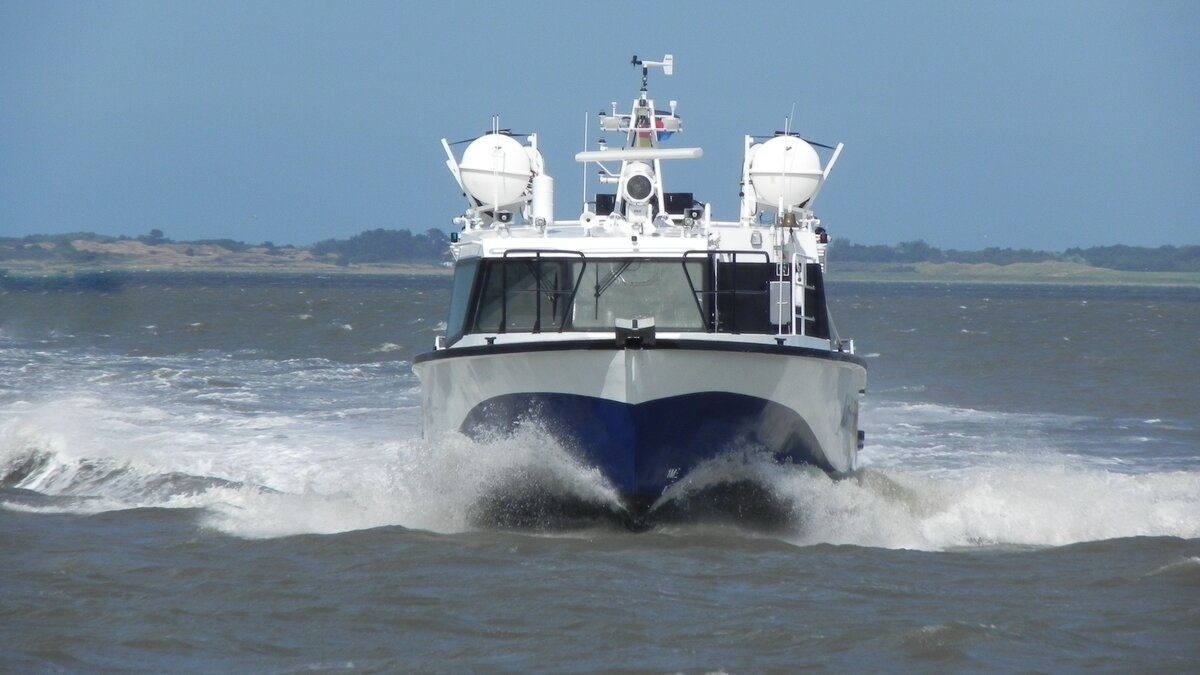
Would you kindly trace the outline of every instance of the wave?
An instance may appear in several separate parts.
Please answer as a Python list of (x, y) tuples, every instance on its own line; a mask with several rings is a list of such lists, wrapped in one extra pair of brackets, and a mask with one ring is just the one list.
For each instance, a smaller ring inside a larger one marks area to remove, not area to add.
[[(43, 401), (0, 400), (0, 506), (13, 509), (91, 513), (130, 508), (200, 508), (204, 526), (241, 537), (271, 537), (395, 526), (445, 533), (497, 528), (546, 529), (605, 527), (625, 522), (618, 498), (599, 473), (532, 424), (512, 436), (476, 442), (455, 434), (432, 440), (419, 439), (418, 391), (403, 364), (337, 364), (321, 361), (220, 361), (200, 369), (195, 361), (154, 360), (113, 374), (86, 372)], [(986, 546), (1052, 546), (1134, 536), (1200, 537), (1200, 473), (1192, 465), (1152, 464), (1078, 449), (1070, 435), (1094, 420), (1069, 416), (1003, 413), (927, 404), (870, 401), (863, 469), (837, 481), (807, 466), (781, 465), (749, 447), (699, 467), (665, 494), (654, 509), (654, 525), (665, 529), (732, 521), (800, 545), (831, 544), (934, 550)], [(1132, 420), (1133, 435), (1171, 426), (1158, 420)]]
[(399, 351), (405, 348), (404, 346), (393, 342), (386, 342), (368, 351), (368, 353), (389, 353)]
[(91, 513), (136, 508), (202, 508), (202, 525), (234, 535), (253, 538), (351, 531), (391, 525), (447, 533), (494, 527), (564, 528), (569, 514), (573, 525), (619, 521), (619, 500), (600, 475), (532, 426), (509, 437), (480, 444), (455, 434), (434, 441), (389, 439), (370, 424), (381, 412), (369, 411), (366, 429), (323, 413), (299, 417), (207, 414), (188, 415), (157, 408), (112, 408), (96, 397), (77, 397), (21, 407), (0, 429), (0, 507), (30, 511)]
[(236, 503), (224, 503), (211, 510), (205, 524), (225, 532), (245, 537), (268, 537), (306, 533), (331, 533), (385, 526), (398, 526), (444, 533), (496, 528), (558, 529), (569, 526), (592, 525), (619, 517), (619, 499), (596, 470), (583, 464), (535, 428), (521, 428), (511, 437), (478, 443), (458, 434), (448, 434), (434, 443), (415, 439), (397, 444), (393, 457), (348, 479), (348, 489), (334, 493), (307, 491), (301, 494), (242, 493)]
[(96, 513), (148, 506), (183, 508), (207, 505), (216, 491), (236, 491), (246, 488), (241, 483), (208, 476), (197, 476), (180, 472), (145, 472), (129, 464), (106, 458), (68, 461), (46, 452), (34, 451), (26, 455), (10, 457), (5, 465), (0, 465), (0, 488), (7, 489), (0, 504), (14, 510), (49, 512)]
[(1200, 537), (1200, 483), (1196, 472), (1130, 475), (1070, 464), (1025, 465), (1017, 458), (1011, 466), (968, 468), (951, 475), (927, 476), (899, 471), (865, 469), (845, 481), (814, 480), (811, 476), (782, 477), (782, 489), (793, 498), (798, 527), (792, 542), (805, 545), (823, 543), (929, 550), (987, 546), (1059, 546), (1081, 542), (1140, 536)]
[[(397, 526), (447, 533), (499, 527), (546, 528), (606, 526), (621, 520), (620, 500), (600, 475), (535, 427), (520, 428), (515, 435), (479, 443), (454, 434), (438, 439), (364, 443), (362, 438), (329, 436), (303, 441), (265, 436), (289, 425), (287, 419), (240, 427), (165, 429), (162, 412), (131, 410), (122, 423), (151, 427), (151, 433), (125, 436), (130, 446), (95, 445), (70, 430), (73, 424), (91, 421), (104, 406), (95, 400), (73, 400), (34, 411), (0, 429), (0, 486), (63, 498), (54, 502), (23, 502), (6, 492), (6, 508), (85, 512), (144, 507), (201, 507), (205, 526), (237, 536), (255, 538)], [(773, 534), (797, 545), (834, 544), (930, 550), (988, 546), (1058, 546), (1080, 542), (1139, 536), (1200, 537), (1200, 476), (1194, 471), (1123, 474), (1061, 456), (1055, 458), (1009, 455), (1006, 461), (930, 472), (868, 467), (837, 481), (810, 467), (778, 464), (762, 454), (744, 450), (710, 462), (672, 488), (654, 509), (676, 528), (680, 513), (705, 513), (698, 498), (715, 487), (752, 485), (757, 507), (770, 506)]]

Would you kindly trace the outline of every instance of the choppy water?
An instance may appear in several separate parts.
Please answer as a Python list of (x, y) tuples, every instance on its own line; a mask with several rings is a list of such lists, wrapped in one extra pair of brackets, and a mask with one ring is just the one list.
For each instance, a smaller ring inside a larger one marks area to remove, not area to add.
[(0, 291), (0, 672), (612, 670), (745, 672), (819, 667), (834, 670), (1197, 670), (1200, 658), (1200, 290), (830, 284), (840, 330), (855, 337), (871, 366), (862, 472), (837, 483), (801, 467), (773, 467), (751, 453), (708, 469), (708, 481), (752, 480), (784, 514), (783, 521), (735, 526), (719, 519), (683, 520), (633, 535), (600, 516), (555, 520), (553, 512), (535, 512), (540, 529), (510, 531), (501, 491), (518, 484), (573, 496), (603, 514), (615, 501), (599, 477), (533, 429), (494, 443), (419, 438), (418, 387), (408, 360), (431, 343), (444, 313), (449, 280), (408, 278), (166, 277), (97, 290), (36, 285)]

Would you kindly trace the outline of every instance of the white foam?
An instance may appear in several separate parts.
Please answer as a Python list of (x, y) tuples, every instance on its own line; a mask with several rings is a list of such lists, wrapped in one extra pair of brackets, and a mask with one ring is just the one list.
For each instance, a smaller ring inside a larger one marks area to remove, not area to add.
[[(161, 359), (92, 367), (37, 361), (18, 390), (39, 392), (11, 397), (0, 406), (0, 478), (26, 463), (26, 473), (10, 479), (12, 485), (63, 499), (41, 508), (86, 512), (149, 506), (203, 508), (206, 525), (242, 537), (338, 532), (389, 525), (443, 532), (472, 529), (471, 510), (481, 496), (512, 481), (525, 481), (611, 508), (617, 499), (600, 475), (535, 428), (521, 428), (515, 436), (477, 443), (455, 434), (431, 441), (419, 440), (419, 390), (402, 363), (344, 365), (316, 359), (292, 362)], [(1022, 415), (944, 406), (870, 401), (864, 410), (868, 444), (862, 455), (864, 470), (840, 482), (805, 467), (779, 466), (754, 455), (738, 455), (708, 466), (676, 489), (748, 477), (794, 504), (794, 530), (787, 538), (798, 544), (828, 543), (931, 550), (980, 545), (1056, 545), (1126, 536), (1200, 537), (1200, 470), (1168, 471), (1118, 457), (1085, 456), (1051, 443), (1042, 430), (1068, 430), (1080, 419), (1053, 415)], [(211, 386), (214, 377), (239, 386)]]
[(1161, 575), (1170, 576), (1195, 576), (1200, 570), (1200, 557), (1194, 556), (1190, 556), (1173, 562), (1163, 566), (1149, 573), (1147, 576), (1157, 576)]
[(1194, 472), (1129, 475), (1066, 464), (1027, 466), (1017, 461), (1006, 467), (978, 467), (936, 477), (893, 470), (884, 471), (866, 470), (851, 479), (836, 481), (806, 472), (781, 475), (775, 479), (776, 490), (794, 499), (798, 531), (792, 541), (802, 545), (825, 543), (928, 550), (995, 545), (1057, 546), (1086, 541), (1138, 536), (1200, 537), (1200, 475)]
[(390, 342), (386, 342), (371, 350), (370, 353), (388, 353), (402, 350), (404, 348), (402, 345)]
[(99, 397), (78, 397), (10, 406), (0, 426), (0, 477), (27, 462), (34, 468), (21, 477), (8, 479), (17, 487), (65, 499), (34, 507), (6, 504), (7, 508), (90, 513), (141, 507), (198, 507), (206, 509), (205, 526), (244, 537), (269, 537), (308, 533), (330, 533), (392, 525), (442, 532), (470, 530), (472, 509), (482, 496), (511, 484), (535, 483), (543, 488), (615, 508), (618, 499), (596, 469), (584, 465), (535, 427), (522, 427), (514, 436), (479, 444), (454, 433), (432, 442), (411, 438), (415, 430), (408, 424), (408, 440), (394, 440), (405, 426), (394, 424), (394, 409), (383, 409), (342, 422), (334, 416), (233, 415), (226, 412), (113, 407)]
[(511, 437), (480, 444), (453, 433), (432, 442), (412, 440), (397, 444), (393, 458), (378, 466), (359, 466), (353, 475), (345, 474), (346, 490), (307, 489), (299, 493), (275, 494), (244, 490), (234, 499), (225, 493), (223, 501), (213, 505), (206, 524), (219, 530), (245, 537), (270, 537), (304, 533), (332, 533), (390, 525), (441, 532), (461, 532), (472, 528), (472, 508), (492, 490), (503, 489), (511, 482), (527, 483), (536, 481), (540, 487), (579, 497), (596, 504), (616, 505), (616, 495), (594, 468), (586, 467), (537, 429), (522, 429)]

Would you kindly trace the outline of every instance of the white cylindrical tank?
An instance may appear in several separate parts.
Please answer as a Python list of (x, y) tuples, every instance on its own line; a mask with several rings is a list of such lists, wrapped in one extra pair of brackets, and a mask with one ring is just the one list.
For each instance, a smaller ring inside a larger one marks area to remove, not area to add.
[(532, 216), (536, 224), (539, 218), (544, 219), (543, 224), (548, 227), (554, 223), (554, 182), (551, 176), (544, 174), (539, 174), (532, 179)]
[(463, 186), (470, 196), (483, 204), (499, 208), (523, 202), (525, 191), (529, 188), (532, 171), (530, 158), (521, 144), (511, 137), (503, 134), (488, 134), (470, 142), (458, 166)]
[(777, 136), (751, 149), (749, 175), (758, 203), (767, 208), (778, 209), (782, 199), (782, 206), (786, 208), (801, 205), (812, 197), (819, 185), (823, 174), (820, 159), (815, 149), (802, 139), (792, 136)]

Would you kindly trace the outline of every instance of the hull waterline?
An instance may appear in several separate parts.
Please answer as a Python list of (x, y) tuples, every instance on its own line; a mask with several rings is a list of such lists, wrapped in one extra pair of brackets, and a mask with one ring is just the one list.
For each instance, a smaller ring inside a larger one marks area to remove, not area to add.
[(634, 516), (640, 517), (673, 485), (686, 480), (695, 467), (727, 453), (744, 451), (767, 452), (780, 462), (812, 465), (833, 474), (852, 470), (857, 441), (858, 394), (865, 381), (865, 370), (857, 359), (810, 350), (768, 347), (753, 351), (721, 345), (662, 344), (654, 349), (629, 349), (563, 344), (535, 349), (518, 348), (470, 350), (460, 354), (432, 353), (418, 358), (415, 367), (425, 389), (425, 428), (428, 434), (456, 430), (480, 441), (511, 432), (524, 423), (542, 430), (585, 465), (597, 468)]

